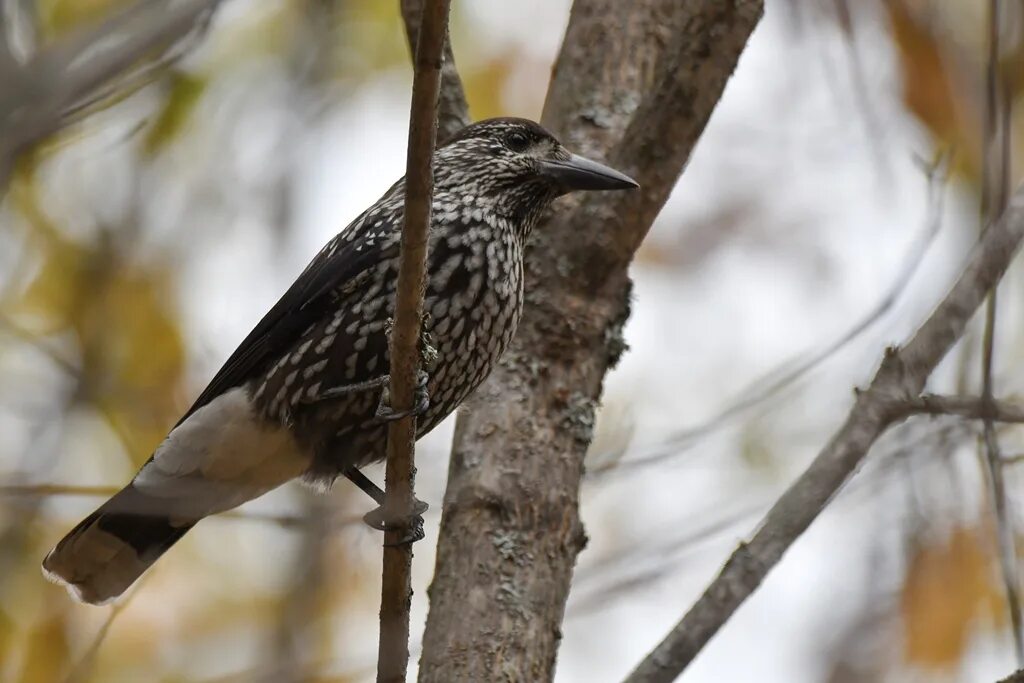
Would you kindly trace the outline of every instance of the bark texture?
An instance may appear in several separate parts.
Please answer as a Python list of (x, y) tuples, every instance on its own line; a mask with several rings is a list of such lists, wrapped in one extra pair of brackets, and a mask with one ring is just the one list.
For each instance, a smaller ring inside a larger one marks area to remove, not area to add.
[(758, 0), (636, 0), (576, 0), (541, 121), (572, 150), (609, 163), (640, 181), (641, 191), (564, 200), (535, 232), (527, 259), (527, 304), (517, 337), (499, 365), (459, 415), (442, 518), (438, 554), (420, 668), (420, 682), (551, 680), (573, 565), (587, 540), (578, 514), (579, 486), (604, 376), (625, 349), (620, 332), (629, 312), (628, 264), (678, 178), (763, 10)]

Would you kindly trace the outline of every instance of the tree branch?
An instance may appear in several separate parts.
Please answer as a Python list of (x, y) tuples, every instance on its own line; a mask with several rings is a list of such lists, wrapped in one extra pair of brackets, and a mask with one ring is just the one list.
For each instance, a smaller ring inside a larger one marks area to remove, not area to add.
[[(461, 80), (457, 70), (451, 45), (450, 36), (446, 33), (444, 48), (444, 60), (442, 65), (438, 112), (438, 141), (442, 143), (471, 122), (466, 98)], [(411, 50), (415, 52), (415, 40), (419, 33), (424, 0), (401, 0), (400, 4), (408, 42)]]
[[(1017, 192), (1004, 216), (984, 234), (955, 285), (911, 339), (901, 348), (888, 348), (880, 367), (868, 388), (859, 392), (846, 421), (796, 482), (781, 496), (762, 521), (751, 542), (741, 544), (692, 608), (627, 679), (627, 683), (652, 683), (673, 681), (759, 585), (785, 552), (821, 512), (861, 462), (874, 442), (889, 426), (907, 417), (906, 404), (914, 405), (932, 371), (962, 335), (971, 317), (1005, 272), (1024, 237), (1024, 188)], [(958, 408), (958, 400), (945, 400), (946, 407)]]
[[(397, 411), (413, 408), (420, 353), (420, 333), (433, 183), (432, 159), (436, 138), (437, 111), (444, 43), (450, 0), (430, 0), (426, 3), (416, 47), (407, 162), (404, 216), (395, 307), (395, 320), (390, 343), (390, 398)], [(385, 533), (377, 679), (379, 683), (404, 683), (408, 664), (409, 612), (411, 597), (412, 546), (407, 541), (414, 509), (414, 446), (416, 431), (415, 415), (389, 423), (386, 480), (385, 519), (392, 523)]]
[(622, 351), (621, 328), (628, 315), (628, 245), (638, 245), (675, 182), (761, 14), (762, 2), (751, 0), (680, 2), (676, 0), (575, 0), (541, 121), (573, 151), (601, 160), (614, 150), (623, 171), (637, 173), (643, 189), (627, 202), (597, 195), (566, 200), (534, 232), (526, 260), (526, 305), (516, 337), (497, 368), (462, 409), (457, 423), (420, 671), (420, 683), (460, 680), (551, 680), (572, 570), (585, 539), (578, 513), (580, 479), (604, 375)]
[(919, 414), (938, 416), (949, 415), (995, 422), (1024, 423), (1024, 405), (982, 397), (964, 396), (949, 396), (930, 394), (924, 394), (914, 399), (907, 400), (900, 408), (908, 415)]
[(996, 683), (1024, 683), (1024, 669), (1020, 669), (1001, 680)]

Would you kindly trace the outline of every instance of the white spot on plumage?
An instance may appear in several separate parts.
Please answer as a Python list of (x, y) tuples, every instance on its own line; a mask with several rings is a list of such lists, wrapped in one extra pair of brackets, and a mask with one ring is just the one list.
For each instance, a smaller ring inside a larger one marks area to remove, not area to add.
[(332, 333), (328, 333), (317, 344), (314, 350), (317, 355), (323, 355), (334, 342), (336, 335)]
[(303, 369), (303, 379), (308, 380), (312, 378), (321, 371), (328, 364), (328, 359), (325, 358), (310, 365)]

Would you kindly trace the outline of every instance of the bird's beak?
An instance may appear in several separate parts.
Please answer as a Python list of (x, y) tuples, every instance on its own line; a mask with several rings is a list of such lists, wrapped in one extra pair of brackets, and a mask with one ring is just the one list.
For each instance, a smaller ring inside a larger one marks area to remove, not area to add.
[(613, 190), (638, 188), (639, 184), (627, 176), (607, 166), (574, 154), (567, 160), (544, 159), (539, 161), (540, 172), (560, 185), (565, 191), (588, 190)]

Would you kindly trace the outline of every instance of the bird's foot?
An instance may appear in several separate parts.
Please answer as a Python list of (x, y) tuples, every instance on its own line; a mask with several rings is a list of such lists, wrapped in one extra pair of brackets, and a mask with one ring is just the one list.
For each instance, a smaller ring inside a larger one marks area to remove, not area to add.
[(431, 318), (430, 313), (424, 312), (421, 319), (419, 346), (421, 368), (429, 372), (435, 369), (439, 357), (439, 353), (437, 349), (433, 344), (433, 336), (427, 331)]
[(403, 520), (401, 516), (389, 516), (384, 506), (380, 506), (364, 515), (364, 522), (372, 528), (382, 531), (404, 531), (403, 537), (396, 542), (387, 543), (383, 544), (388, 547), (395, 547), (409, 544), (424, 538), (424, 523), (422, 515), (430, 507), (424, 502), (414, 498), (412, 514)]
[(415, 389), (413, 407), (407, 410), (395, 411), (390, 404), (390, 392), (386, 385), (383, 390), (374, 417), (377, 422), (388, 422), (398, 420), (410, 416), (421, 416), (428, 410), (430, 403), (428, 388), (429, 376), (426, 371), (420, 370), (417, 374), (417, 383)]
[(378, 504), (377, 508), (364, 515), (364, 522), (373, 529), (384, 531), (403, 529), (407, 531), (398, 543), (384, 543), (388, 547), (403, 545), (420, 540), (424, 537), (422, 514), (430, 507), (424, 502), (414, 499), (411, 518), (403, 519), (401, 515), (389, 517), (385, 509), (386, 499), (385, 492), (355, 467), (345, 472), (344, 476), (354, 483)]

